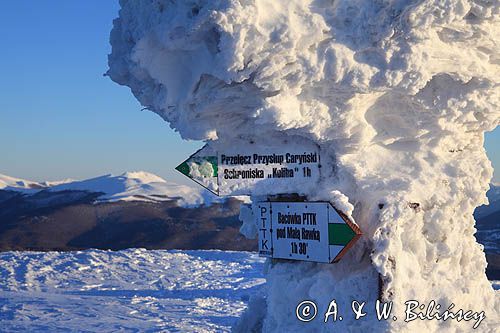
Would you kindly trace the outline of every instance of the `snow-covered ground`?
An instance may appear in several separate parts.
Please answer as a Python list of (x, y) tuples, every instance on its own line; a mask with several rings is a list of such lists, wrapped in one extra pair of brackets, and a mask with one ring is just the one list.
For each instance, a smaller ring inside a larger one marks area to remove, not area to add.
[(80, 252), (10, 252), (0, 253), (0, 332), (66, 332), (71, 331), (104, 332), (118, 331), (129, 332), (161, 331), (176, 332), (220, 332), (229, 331), (231, 326), (244, 310), (250, 296), (260, 291), (266, 281), (262, 278), (263, 259), (253, 253), (213, 251), (148, 251), (141, 248), (116, 252), (91, 250)]
[[(173, 332), (227, 332), (245, 309), (250, 297), (264, 288), (265, 281), (263, 275), (264, 259), (250, 252), (201, 251), (150, 251), (142, 249), (132, 249), (117, 252), (92, 250), (79, 252), (0, 252), (0, 332), (65, 332), (72, 331), (95, 332), (109, 332), (113, 331), (134, 332), (162, 331)], [(500, 281), (492, 281), (494, 288), (500, 290)]]
[(142, 171), (126, 172), (120, 175), (114, 175), (110, 174), (89, 179), (83, 180), (67, 180), (51, 182), (38, 182), (16, 178), (0, 174), (0, 189), (14, 191), (18, 191), (28, 195), (36, 193), (42, 190), (59, 191), (71, 190), (78, 191), (99, 192), (103, 194), (98, 198), (98, 202), (129, 201), (148, 201), (153, 202), (178, 199), (179, 204), (183, 206), (188, 206), (204, 204), (209, 204), (219, 200), (216, 196), (200, 187), (194, 187), (176, 184), (151, 173)]

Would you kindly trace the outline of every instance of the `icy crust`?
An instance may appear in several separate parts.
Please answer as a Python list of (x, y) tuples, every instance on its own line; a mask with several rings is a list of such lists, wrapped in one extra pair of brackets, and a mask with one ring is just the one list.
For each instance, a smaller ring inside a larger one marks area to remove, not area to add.
[[(378, 275), (382, 281), (382, 299), (394, 301), (395, 315), (404, 319), (404, 302), (413, 298), (424, 304), (436, 299), (444, 309), (452, 302), (456, 308), (486, 311), (486, 318), (477, 330), (490, 332), (500, 329), (500, 303), (484, 274), (486, 263), (483, 250), (474, 237), (473, 209), (485, 202), (492, 169), (483, 147), (483, 134), (500, 124), (499, 1), (305, 1), (235, 1), (216, 1), (121, 1), (122, 9), (111, 34), (112, 50), (108, 75), (116, 82), (129, 86), (142, 104), (160, 115), (186, 138), (212, 140), (229, 145), (234, 138), (252, 140), (256, 137), (274, 139), (301, 137), (320, 145), (322, 166), (320, 186), (304, 191), (310, 200), (335, 200), (337, 191), (346, 196), (353, 207), (352, 216), (364, 233), (363, 238), (339, 264), (327, 266), (295, 262), (272, 264), (267, 272), (268, 283), (267, 308), (260, 321), (248, 315), (243, 319), (269, 332), (285, 330), (299, 323), (293, 317), (299, 299), (317, 298), (324, 301), (328, 297), (346, 300), (355, 296), (373, 305), (378, 294)], [(373, 331), (469, 331), (473, 325), (469, 322), (443, 321), (378, 321), (368, 318), (362, 322), (348, 317), (334, 324), (341, 330), (356, 330), (363, 323)], [(300, 327), (305, 331), (326, 331), (332, 328), (318, 319)], [(252, 235), (252, 228), (247, 225), (246, 232)], [(261, 307), (262, 301), (250, 302)]]

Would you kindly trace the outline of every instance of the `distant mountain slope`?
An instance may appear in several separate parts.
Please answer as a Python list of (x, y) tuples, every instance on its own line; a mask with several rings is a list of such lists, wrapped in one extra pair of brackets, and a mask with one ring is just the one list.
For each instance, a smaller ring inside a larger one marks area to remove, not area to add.
[(500, 210), (499, 210), (485, 216), (480, 217), (476, 217), (477, 222), (476, 226), (477, 230), (476, 237), (485, 247), (485, 252), (495, 253), (500, 255)]
[(131, 201), (146, 201), (155, 202), (178, 199), (183, 206), (188, 205), (210, 204), (212, 201), (216, 201), (217, 197), (205, 190), (183, 185), (179, 185), (172, 182), (168, 182), (152, 173), (142, 172), (127, 172), (119, 176), (107, 175), (86, 180), (67, 183), (51, 187), (50, 191), (73, 190), (78, 190), (104, 193), (98, 197), (98, 202)]
[[(474, 214), (477, 223), (476, 224), (477, 231), (476, 236), (479, 242), (481, 242), (485, 247), (485, 251), (491, 255), (495, 254), (500, 259), (500, 186), (492, 184), (487, 194), (489, 201), (489, 205), (484, 205), (477, 208)], [(500, 260), (496, 261), (500, 263)]]
[(238, 217), (241, 200), (235, 199), (219, 198), (204, 189), (175, 184), (148, 172), (128, 172), (117, 176), (107, 175), (80, 181), (45, 182), (41, 183), (0, 175), (0, 251), (29, 249), (44, 250), (70, 250), (91, 248), (110, 249), (116, 250), (133, 247), (165, 249), (218, 249), (251, 250), (256, 247), (256, 242), (245, 239), (239, 232), (240, 223)]
[(29, 191), (42, 189), (46, 187), (39, 183), (32, 181), (22, 179), (8, 176), (6, 175), (0, 174), (0, 189), (5, 190), (9, 190), (25, 192), (29, 192)]
[(236, 250), (254, 250), (257, 246), (257, 241), (245, 239), (239, 232), (240, 224), (238, 217), (241, 201), (233, 198), (224, 201), (196, 207), (180, 207), (175, 200), (156, 202), (132, 201), (102, 202), (94, 205), (97, 194), (84, 191), (64, 190), (66, 191), (41, 191), (33, 195), (26, 196), (16, 192), (0, 191), (0, 251), (15, 250), (72, 250), (93, 248), (117, 250), (134, 247), (153, 249), (213, 249)]
[(69, 180), (57, 182), (45, 182), (41, 183), (0, 175), (0, 189), (19, 192), (28, 195), (32, 195), (42, 190), (54, 192), (63, 191), (85, 191), (93, 193), (100, 193), (96, 198), (96, 202), (135, 201), (142, 201), (155, 202), (176, 200), (183, 206), (209, 204), (215, 201), (219, 200), (216, 196), (201, 188), (197, 188), (168, 182), (160, 177), (148, 172), (139, 171), (137, 172), (127, 172), (117, 176), (111, 175), (112, 174), (79, 181)]
[(491, 184), (490, 189), (487, 193), (488, 201), (489, 199), (489, 203), (488, 205), (484, 205), (477, 208), (474, 215), (478, 218), (486, 217), (486, 216), (496, 212), (500, 212), (500, 184)]
[(145, 172), (128, 172), (118, 176), (108, 175), (80, 181), (69, 181), (39, 183), (1, 175), (2, 185), (0, 192), (0, 251), (29, 249), (44, 250), (70, 250), (91, 248), (110, 249), (116, 250), (133, 247), (161, 249), (217, 249), (252, 250), (256, 248), (256, 241), (245, 239), (239, 232), (240, 223), (238, 219), (241, 198), (219, 198), (204, 189), (171, 183), (153, 174)]
[[(155, 249), (207, 249), (256, 250), (257, 241), (245, 239), (239, 232), (240, 223), (238, 219), (239, 209), (242, 198), (218, 198), (203, 189), (174, 184), (148, 172), (129, 172), (118, 176), (108, 175), (80, 181), (45, 182), (41, 183), (0, 175), (0, 251), (29, 249), (46, 250), (70, 250), (90, 248), (111, 249), (115, 250), (133, 247), (141, 247)], [(500, 187), (493, 185), (488, 194), (490, 205), (479, 207), (475, 212), (478, 241), (484, 245), (489, 264), (488, 271), (490, 276), (500, 279)]]

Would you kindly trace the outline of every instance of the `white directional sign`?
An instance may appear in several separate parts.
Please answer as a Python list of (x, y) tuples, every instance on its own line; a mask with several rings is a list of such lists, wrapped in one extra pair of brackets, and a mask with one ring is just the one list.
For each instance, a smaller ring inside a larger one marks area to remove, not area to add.
[(361, 236), (361, 232), (357, 225), (344, 215), (339, 212), (328, 202), (258, 202), (254, 207), (254, 216), (257, 220), (259, 240), (259, 254), (267, 257), (329, 263), (338, 261), (355, 242)]
[(295, 139), (283, 142), (273, 140), (263, 143), (235, 142), (231, 146), (214, 143), (208, 144), (179, 165), (176, 169), (196, 182), (218, 195), (239, 195), (293, 193), (301, 192), (308, 187), (314, 188), (319, 180), (320, 174), (320, 161), (319, 146), (303, 139)]

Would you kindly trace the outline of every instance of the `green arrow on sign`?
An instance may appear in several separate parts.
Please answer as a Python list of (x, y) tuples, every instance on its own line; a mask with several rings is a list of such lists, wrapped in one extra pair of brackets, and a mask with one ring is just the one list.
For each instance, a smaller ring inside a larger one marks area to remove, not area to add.
[(213, 154), (206, 145), (176, 167), (175, 169), (215, 194), (219, 196), (218, 180), (217, 182), (218, 172), (218, 157)]
[(203, 177), (207, 178), (216, 177), (218, 176), (217, 156), (206, 156), (204, 157), (198, 157), (190, 158), (178, 165), (175, 169), (192, 179), (197, 175), (196, 171)]

